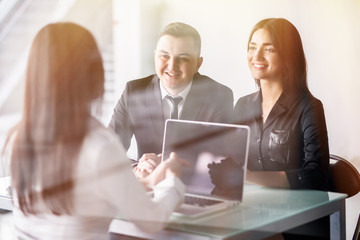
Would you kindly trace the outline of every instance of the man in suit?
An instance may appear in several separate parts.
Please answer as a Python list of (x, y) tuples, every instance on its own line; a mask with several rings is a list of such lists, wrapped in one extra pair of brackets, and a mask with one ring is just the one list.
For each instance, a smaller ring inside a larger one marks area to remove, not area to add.
[[(118, 134), (125, 148), (129, 148), (132, 136), (135, 135), (138, 149), (138, 157), (142, 156), (142, 160), (150, 159), (159, 162), (162, 148), (165, 121), (173, 114), (173, 118), (201, 121), (222, 122), (230, 122), (233, 106), (233, 94), (232, 90), (206, 76), (199, 74), (198, 71), (204, 59), (200, 56), (201, 48), (201, 42), (199, 34), (192, 26), (177, 22), (167, 25), (160, 34), (154, 55), (156, 74), (140, 79), (128, 82), (124, 91), (115, 108), (109, 127)], [(178, 105), (174, 106), (170, 97), (178, 99)]]

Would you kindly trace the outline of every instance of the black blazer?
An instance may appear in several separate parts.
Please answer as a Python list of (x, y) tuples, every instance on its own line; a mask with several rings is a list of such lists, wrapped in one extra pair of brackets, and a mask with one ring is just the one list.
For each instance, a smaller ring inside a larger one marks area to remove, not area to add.
[(261, 108), (262, 98), (260, 91), (239, 99), (235, 106), (234, 113), (234, 121), (239, 124), (244, 124), (249, 126), (251, 130), (251, 135), (248, 164), (248, 169), (256, 171), (285, 171), (287, 175), (291, 188), (307, 188), (324, 189), (327, 181), (329, 160), (329, 153), (327, 132), (323, 107), (321, 102), (309, 93), (304, 93), (300, 96), (292, 94), (283, 93), (273, 107), (265, 123), (262, 123), (262, 112)]
[[(161, 153), (162, 149), (163, 138), (165, 121), (164, 117), (158, 75), (150, 75), (148, 77), (128, 82), (124, 91), (116, 106), (111, 120), (108, 127), (116, 132), (120, 138), (125, 148), (129, 148), (132, 136), (135, 135), (138, 149), (138, 159), (145, 153)], [(186, 98), (180, 118), (186, 120), (218, 122), (230, 122), (233, 109), (233, 93), (231, 89), (217, 82), (206, 76), (198, 74), (195, 74), (191, 88)]]

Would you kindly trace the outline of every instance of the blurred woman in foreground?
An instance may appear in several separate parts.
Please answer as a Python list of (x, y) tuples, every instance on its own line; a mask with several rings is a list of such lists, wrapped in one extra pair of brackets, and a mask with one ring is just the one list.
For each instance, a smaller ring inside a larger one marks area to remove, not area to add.
[[(156, 231), (162, 227), (175, 207), (182, 201), (184, 186), (178, 178), (186, 161), (177, 159), (175, 153), (158, 169), (141, 183), (135, 178), (124, 150), (117, 137), (110, 132), (91, 116), (92, 103), (102, 98), (104, 91), (104, 72), (100, 53), (92, 34), (82, 27), (72, 23), (57, 23), (48, 25), (41, 29), (34, 39), (29, 56), (26, 77), (25, 99), (22, 119), (9, 135), (4, 151), (9, 153), (10, 168), (12, 181), (12, 195), (14, 203), (14, 223), (16, 236), (22, 239), (107, 239), (107, 232), (111, 219), (118, 216), (134, 221), (140, 228), (149, 231)], [(153, 199), (147, 195), (144, 185), (155, 185)]]

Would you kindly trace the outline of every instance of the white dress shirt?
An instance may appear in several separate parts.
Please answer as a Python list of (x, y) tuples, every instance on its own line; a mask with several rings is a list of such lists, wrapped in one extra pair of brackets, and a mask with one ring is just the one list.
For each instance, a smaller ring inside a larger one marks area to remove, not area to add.
[(182, 92), (178, 93), (180, 94), (174, 96), (167, 92), (167, 91), (162, 85), (160, 81), (160, 89), (162, 98), (163, 106), (164, 119), (166, 119), (170, 118), (170, 115), (172, 107), (173, 107), (171, 102), (169, 99), (165, 98), (168, 95), (175, 98), (175, 97), (180, 96), (184, 99), (178, 104), (178, 116), (179, 120), (180, 118), (186, 98), (191, 88), (192, 82), (193, 81), (191, 81)]

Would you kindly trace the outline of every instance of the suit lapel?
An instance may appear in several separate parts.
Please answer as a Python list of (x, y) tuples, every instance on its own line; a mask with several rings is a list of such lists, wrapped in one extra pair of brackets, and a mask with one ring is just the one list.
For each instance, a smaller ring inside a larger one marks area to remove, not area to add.
[(165, 121), (164, 120), (163, 110), (162, 105), (161, 94), (159, 84), (159, 78), (155, 74), (150, 84), (148, 87), (146, 91), (146, 110), (144, 111), (148, 111), (147, 117), (148, 116), (150, 116), (150, 120), (155, 130), (156, 136), (157, 134), (156, 139), (163, 139)]
[(203, 94), (209, 92), (206, 90), (207, 86), (208, 85), (202, 83), (201, 75), (198, 72), (194, 77), (191, 88), (186, 98), (180, 118), (186, 120), (197, 120), (200, 113), (201, 113), (202, 107), (204, 105), (207, 95), (208, 94)]

